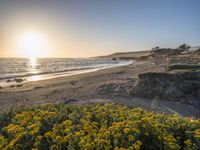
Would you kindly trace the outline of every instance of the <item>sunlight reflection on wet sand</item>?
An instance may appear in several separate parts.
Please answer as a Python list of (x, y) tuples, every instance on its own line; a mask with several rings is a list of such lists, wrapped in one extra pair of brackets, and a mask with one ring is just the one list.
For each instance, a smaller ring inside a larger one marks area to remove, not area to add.
[(42, 77), (38, 75), (36, 76), (31, 76), (29, 79), (29, 81), (37, 81), (42, 80)]

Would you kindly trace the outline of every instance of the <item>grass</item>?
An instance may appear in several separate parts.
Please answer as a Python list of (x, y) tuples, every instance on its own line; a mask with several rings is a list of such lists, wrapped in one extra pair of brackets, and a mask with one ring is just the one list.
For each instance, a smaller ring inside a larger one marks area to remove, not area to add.
[(200, 69), (200, 65), (196, 64), (170, 64), (172, 65), (168, 65), (166, 68), (167, 71), (178, 70), (195, 70), (193, 71), (198, 70)]
[(19, 109), (13, 109), (1, 115), (0, 120), (0, 149), (5, 150), (19, 149), (22, 150), (36, 149), (47, 150), (47, 149), (56, 150), (71, 149), (69, 150), (78, 149), (92, 150), (95, 149), (99, 150), (106, 149), (132, 149), (137, 150), (141, 149), (148, 150), (171, 150), (186, 149), (190, 150), (195, 149), (199, 149), (200, 145), (200, 120), (192, 118), (184, 118), (177, 115), (168, 115), (147, 111), (143, 109), (137, 108), (132, 109), (122, 105), (112, 104), (98, 105), (100, 104), (77, 105), (69, 104), (71, 105), (57, 104), (49, 104), (47, 105), (26, 107)]

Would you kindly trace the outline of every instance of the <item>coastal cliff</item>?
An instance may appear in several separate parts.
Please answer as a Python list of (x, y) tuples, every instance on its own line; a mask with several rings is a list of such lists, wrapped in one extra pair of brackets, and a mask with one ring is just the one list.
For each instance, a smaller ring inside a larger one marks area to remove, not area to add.
[(131, 90), (131, 94), (147, 98), (153, 98), (157, 96), (164, 99), (171, 100), (181, 100), (185, 99), (194, 100), (200, 100), (200, 72), (193, 72), (173, 73), (157, 73), (154, 72), (150, 73), (146, 73), (140, 74), (138, 75), (139, 79), (139, 80), (136, 86)]

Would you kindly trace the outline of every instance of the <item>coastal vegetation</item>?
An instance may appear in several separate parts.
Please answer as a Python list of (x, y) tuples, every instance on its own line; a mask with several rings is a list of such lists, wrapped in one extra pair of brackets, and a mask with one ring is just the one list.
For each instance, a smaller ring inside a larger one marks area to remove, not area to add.
[(147, 149), (155, 150), (159, 149), (172, 150), (184, 149), (190, 150), (195, 149), (197, 150), (200, 146), (200, 120), (192, 118), (185, 118), (178, 115), (171, 115), (161, 114), (138, 108), (129, 108), (129, 107), (117, 104), (75, 104), (77, 105), (71, 104), (67, 105), (61, 104), (48, 104), (44, 105), (27, 107), (22, 107), (19, 109), (11, 109), (0, 116), (0, 149), (10, 150), (13, 149), (50, 149), (54, 150), (59, 149), (119, 149), (133, 149), (137, 150), (142, 149)]
[(151, 53), (156, 54), (166, 54), (175, 55), (180, 54), (184, 52), (189, 52), (189, 49), (191, 49), (191, 46), (187, 44), (185, 44), (185, 43), (181, 45), (176, 48), (171, 49), (173, 48), (161, 48), (158, 46), (155, 47), (151, 49)]
[(192, 70), (197, 71), (195, 70), (200, 70), (200, 65), (198, 64), (169, 64), (171, 65), (167, 65), (166, 69), (168, 70), (166, 71), (179, 70)]
[(184, 43), (185, 44), (180, 45), (179, 48), (180, 49), (184, 49), (182, 50), (188, 51), (191, 47), (191, 46)]

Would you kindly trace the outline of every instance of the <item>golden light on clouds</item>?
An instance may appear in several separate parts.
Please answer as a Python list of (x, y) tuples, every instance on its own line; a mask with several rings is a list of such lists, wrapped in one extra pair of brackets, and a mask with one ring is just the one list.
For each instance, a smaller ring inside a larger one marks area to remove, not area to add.
[(42, 33), (34, 32), (26, 32), (21, 34), (20, 34), (18, 38), (18, 44), (19, 52), (22, 57), (33, 58), (44, 57), (48, 56), (47, 45), (47, 40), (44, 35), (40, 34)]

